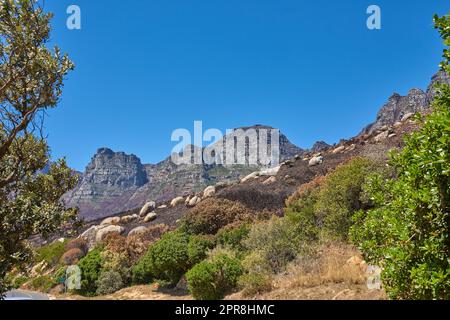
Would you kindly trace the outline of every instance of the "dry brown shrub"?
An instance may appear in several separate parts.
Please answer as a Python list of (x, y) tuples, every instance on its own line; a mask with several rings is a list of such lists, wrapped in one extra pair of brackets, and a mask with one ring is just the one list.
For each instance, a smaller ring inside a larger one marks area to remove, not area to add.
[(126, 242), (129, 257), (133, 264), (139, 260), (147, 251), (149, 246), (161, 238), (163, 234), (164, 234), (170, 230), (168, 226), (164, 224), (157, 224), (159, 225), (154, 225), (147, 228), (146, 232), (139, 234), (127, 237)]
[(84, 252), (78, 248), (74, 248), (69, 250), (63, 254), (60, 261), (65, 265), (73, 265), (77, 264), (79, 260), (85, 256)]
[(240, 203), (225, 199), (213, 198), (208, 198), (190, 210), (188, 212), (183, 220), (184, 224), (188, 231), (197, 234), (215, 234), (220, 229), (226, 225), (240, 221), (250, 221), (255, 217), (255, 213)]
[(86, 255), (89, 249), (89, 248), (88, 244), (86, 240), (82, 238), (76, 238), (78, 239), (73, 239), (68, 242), (65, 247), (65, 251), (68, 251), (72, 249), (79, 249)]

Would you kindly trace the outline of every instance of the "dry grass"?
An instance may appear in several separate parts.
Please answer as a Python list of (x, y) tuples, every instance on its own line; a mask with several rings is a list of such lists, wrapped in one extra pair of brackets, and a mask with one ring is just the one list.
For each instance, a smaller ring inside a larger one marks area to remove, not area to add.
[[(320, 252), (317, 258), (304, 261), (298, 261), (288, 267), (288, 275), (282, 278), (283, 285), (291, 288), (304, 287), (311, 287), (334, 283), (343, 283), (349, 285), (365, 284), (366, 280), (365, 269), (365, 264), (360, 257), (358, 252), (354, 247), (344, 244), (325, 245)], [(355, 260), (355, 262), (349, 262), (350, 259)]]

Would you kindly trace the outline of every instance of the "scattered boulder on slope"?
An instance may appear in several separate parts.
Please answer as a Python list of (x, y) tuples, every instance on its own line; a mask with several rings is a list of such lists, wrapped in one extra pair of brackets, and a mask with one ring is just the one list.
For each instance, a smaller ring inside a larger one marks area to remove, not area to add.
[(127, 236), (141, 235), (142, 234), (146, 232), (147, 231), (147, 227), (143, 226), (138, 226), (140, 227), (137, 227), (133, 229), (129, 232)]
[(153, 201), (149, 201), (141, 208), (140, 213), (141, 218), (150, 212), (154, 211), (156, 207), (156, 203)]
[(203, 198), (207, 198), (213, 196), (215, 194), (216, 190), (214, 186), (208, 186), (208, 187), (204, 189), (203, 194)]
[(319, 165), (323, 163), (323, 158), (324, 160), (323, 156), (318, 156), (316, 157), (312, 157), (314, 158), (310, 159), (309, 164), (310, 167)]
[(102, 221), (100, 225), (111, 225), (120, 223), (121, 218), (119, 217), (109, 217), (111, 218), (107, 218)]
[(149, 213), (144, 219), (145, 224), (146, 223), (154, 220), (157, 218), (157, 214), (154, 212)]
[(98, 230), (95, 237), (96, 242), (99, 242), (103, 240), (108, 235), (114, 233), (122, 234), (125, 230), (123, 227), (115, 225), (110, 225), (108, 226), (107, 226)]
[(183, 203), (184, 202), (184, 198), (180, 196), (175, 198), (171, 201), (171, 206), (174, 207), (178, 205)]

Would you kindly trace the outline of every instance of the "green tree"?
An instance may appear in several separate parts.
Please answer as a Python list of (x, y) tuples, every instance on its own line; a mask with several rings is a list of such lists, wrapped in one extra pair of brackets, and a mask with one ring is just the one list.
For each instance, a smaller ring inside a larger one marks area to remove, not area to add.
[[(422, 128), (405, 139), (405, 148), (400, 152), (392, 155), (392, 163), (397, 172), (397, 179), (383, 181), (375, 177), (366, 188), (378, 207), (365, 213), (360, 213), (358, 218), (363, 224), (357, 223), (351, 231), (351, 237), (359, 246), (368, 260), (380, 265), (384, 268), (382, 276), (383, 283), (390, 297), (404, 299), (450, 299), (450, 89), (449, 85), (440, 85), (432, 106), (433, 112), (427, 116), (416, 116)], [(436, 26), (440, 31), (446, 45), (449, 45), (450, 15), (442, 18), (435, 18)], [(448, 71), (448, 49), (444, 54), (443, 69)]]
[(49, 165), (49, 149), (43, 136), (43, 123), (45, 111), (56, 106), (60, 98), (64, 77), (73, 67), (72, 62), (55, 47), (52, 51), (45, 46), (49, 40), (51, 14), (43, 11), (34, 0), (0, 0), (0, 236), (0, 298), (9, 286), (5, 278), (8, 271), (29, 261), (32, 254), (25, 241), (33, 234), (40, 234), (46, 236), (68, 219), (76, 214), (76, 210), (66, 210), (60, 200), (61, 196), (76, 185), (76, 178), (63, 160)]

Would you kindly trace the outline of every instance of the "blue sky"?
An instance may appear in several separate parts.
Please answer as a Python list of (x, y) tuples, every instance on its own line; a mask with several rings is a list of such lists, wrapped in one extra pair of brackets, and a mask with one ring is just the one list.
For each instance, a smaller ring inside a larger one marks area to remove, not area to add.
[[(224, 129), (256, 124), (267, 124), (279, 128), (294, 143), (307, 149), (318, 139), (333, 143), (356, 134), (367, 124), (373, 121), (378, 110), (394, 91), (404, 95), (413, 87), (426, 88), (431, 76), (437, 71), (443, 47), (437, 32), (432, 25), (433, 13), (444, 14), (450, 9), (443, 1), (417, 0), (348, 0), (344, 1), (304, 0), (132, 0), (125, 1), (83, 0), (46, 0), (46, 9), (54, 12), (52, 40), (68, 53), (76, 65), (76, 70), (69, 74), (59, 107), (48, 112), (46, 127), (53, 158), (66, 156), (70, 166), (82, 171), (99, 146), (138, 155), (144, 163), (155, 163), (165, 158), (176, 144), (170, 140), (172, 131), (177, 128), (193, 129), (193, 120), (202, 120), (204, 128)], [(366, 28), (366, 8), (372, 4), (380, 5), (382, 12), (382, 30), (371, 31)], [(82, 30), (66, 29), (66, 8), (71, 4), (79, 5), (82, 11)]]

